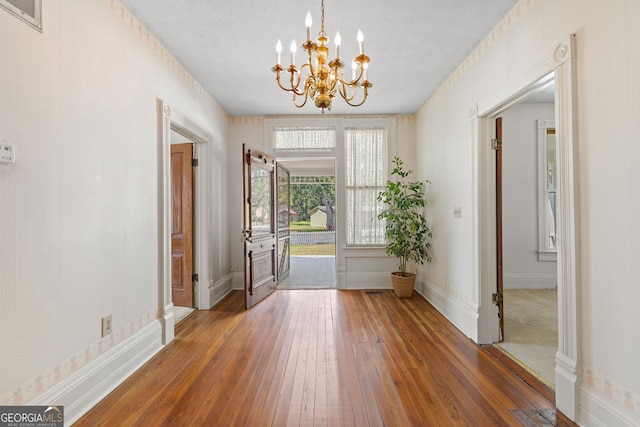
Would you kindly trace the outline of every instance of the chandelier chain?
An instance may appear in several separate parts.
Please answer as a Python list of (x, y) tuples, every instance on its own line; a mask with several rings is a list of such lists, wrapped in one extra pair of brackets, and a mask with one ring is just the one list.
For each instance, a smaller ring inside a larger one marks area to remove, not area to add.
[(324, 0), (321, 0), (321, 35), (324, 35), (325, 31), (325, 27), (324, 22), (325, 24), (325, 15)]

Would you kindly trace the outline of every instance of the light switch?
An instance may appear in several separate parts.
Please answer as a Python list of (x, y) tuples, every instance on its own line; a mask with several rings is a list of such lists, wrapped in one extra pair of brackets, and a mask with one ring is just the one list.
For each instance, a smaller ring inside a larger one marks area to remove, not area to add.
[(15, 161), (15, 148), (11, 145), (6, 145), (3, 140), (3, 144), (0, 144), (0, 164), (5, 165), (13, 164)]
[(461, 207), (454, 207), (453, 210), (453, 216), (456, 218), (462, 218)]

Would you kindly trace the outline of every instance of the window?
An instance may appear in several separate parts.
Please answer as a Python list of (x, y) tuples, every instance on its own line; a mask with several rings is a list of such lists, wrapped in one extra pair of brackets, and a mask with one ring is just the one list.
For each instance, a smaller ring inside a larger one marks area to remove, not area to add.
[(385, 244), (385, 233), (384, 222), (377, 219), (381, 207), (377, 200), (377, 195), (379, 191), (383, 190), (388, 177), (387, 172), (387, 144), (387, 128), (370, 128), (366, 129), (348, 128), (345, 131), (345, 169), (346, 203), (347, 207), (346, 242), (347, 246), (381, 246)]
[(15, 15), (42, 33), (42, 20), (41, 16), (42, 12), (42, 0), (0, 0), (0, 7)]
[(539, 178), (538, 182), (539, 186), (538, 206), (539, 218), (538, 223), (539, 227), (538, 238), (538, 257), (540, 261), (555, 261), (557, 256), (557, 241), (558, 237), (556, 229), (557, 211), (557, 168), (555, 124), (553, 120), (538, 120), (538, 166)]
[(335, 149), (336, 146), (335, 127), (305, 126), (279, 126), (273, 128), (273, 139), (274, 149), (278, 151), (329, 151)]

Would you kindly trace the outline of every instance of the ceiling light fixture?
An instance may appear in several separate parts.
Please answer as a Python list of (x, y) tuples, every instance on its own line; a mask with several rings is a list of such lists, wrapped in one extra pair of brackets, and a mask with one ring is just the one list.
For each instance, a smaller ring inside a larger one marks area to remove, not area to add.
[[(272, 69), (276, 74), (277, 82), (281, 89), (293, 93), (293, 101), (295, 106), (299, 108), (303, 107), (309, 98), (314, 99), (316, 107), (320, 108), (324, 114), (325, 109), (331, 110), (332, 100), (338, 92), (348, 105), (356, 107), (361, 105), (367, 100), (368, 90), (372, 85), (367, 79), (367, 70), (370, 60), (364, 53), (363, 33), (358, 29), (357, 38), (359, 45), (359, 55), (352, 60), (352, 73), (350, 81), (344, 79), (344, 62), (340, 60), (340, 48), (341, 38), (338, 30), (335, 37), (336, 57), (327, 64), (329, 53), (327, 45), (329, 41), (325, 34), (324, 21), (324, 0), (322, 0), (321, 19), (321, 29), (317, 40), (318, 44), (312, 41), (310, 34), (312, 22), (311, 14), (308, 12), (306, 16), (306, 31), (307, 41), (302, 46), (308, 57), (308, 62), (304, 63), (298, 71), (295, 64), (295, 55), (297, 48), (295, 40), (290, 44), (291, 58), (291, 64), (287, 70), (290, 74), (289, 83), (291, 87), (285, 87), (281, 82), (281, 73), (286, 70), (281, 66), (282, 43), (279, 39), (276, 46), (277, 58), (277, 63)], [(361, 87), (363, 95), (360, 102), (353, 102)], [(304, 100), (300, 105), (296, 98), (304, 96)]]

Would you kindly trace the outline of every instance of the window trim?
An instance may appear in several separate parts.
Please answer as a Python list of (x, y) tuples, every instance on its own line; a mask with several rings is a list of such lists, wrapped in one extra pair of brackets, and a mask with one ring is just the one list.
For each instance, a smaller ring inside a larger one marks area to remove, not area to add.
[[(384, 185), (389, 177), (389, 129), (385, 126), (376, 125), (372, 126), (345, 126), (343, 130), (342, 130), (345, 141), (344, 146), (345, 172), (345, 183), (344, 185), (345, 199), (349, 189), (357, 190), (364, 188), (361, 186), (348, 186), (346, 182), (347, 178), (346, 167), (348, 152), (346, 141), (346, 135), (347, 131), (351, 131), (382, 130), (386, 133), (384, 142), (386, 146), (386, 154), (385, 181), (379, 188), (379, 192), (384, 189)], [(367, 244), (361, 243), (350, 243), (347, 241), (349, 237), (348, 231), (345, 235), (345, 247), (352, 248), (382, 248), (386, 247), (386, 236), (383, 242)], [(347, 215), (347, 219), (345, 219), (345, 226), (347, 226), (349, 205), (348, 207), (348, 203), (345, 209)]]
[[(339, 149), (339, 142), (338, 137), (341, 131), (342, 126), (339, 121), (332, 119), (320, 119), (316, 117), (301, 117), (264, 119), (264, 141), (270, 151), (277, 157), (335, 157)], [(332, 128), (336, 133), (336, 147), (329, 149), (304, 150), (286, 149), (276, 149), (273, 134), (275, 128), (282, 127), (312, 127), (310, 126)]]
[[(546, 184), (547, 162), (547, 132), (550, 128), (555, 130), (555, 120), (543, 119), (537, 120), (537, 151), (538, 201), (537, 205), (538, 211), (538, 261), (549, 262), (553, 262), (557, 261), (557, 247), (554, 249), (549, 247), (547, 243), (547, 235), (546, 231), (547, 216), (546, 203), (548, 198)], [(556, 196), (559, 190), (556, 187)], [(557, 146), (557, 138), (556, 140), (556, 148)]]
[[(344, 129), (356, 127), (387, 127), (388, 173), (392, 170), (392, 159), (397, 153), (397, 116), (326, 116), (322, 117), (314, 116), (301, 116), (277, 117), (270, 117), (263, 120), (264, 149), (279, 158), (295, 157), (316, 158), (323, 158), (330, 157), (335, 158), (335, 174), (336, 196), (335, 205), (338, 209), (336, 242), (337, 256), (349, 257), (370, 256), (373, 252), (384, 258), (385, 246), (346, 246), (346, 226), (347, 214), (346, 209), (340, 209), (340, 206), (346, 206), (344, 142)], [(299, 152), (291, 151), (281, 152), (273, 151), (272, 130), (274, 126), (297, 126), (305, 126), (309, 125), (328, 126), (334, 126), (336, 131), (336, 149), (329, 152)]]

